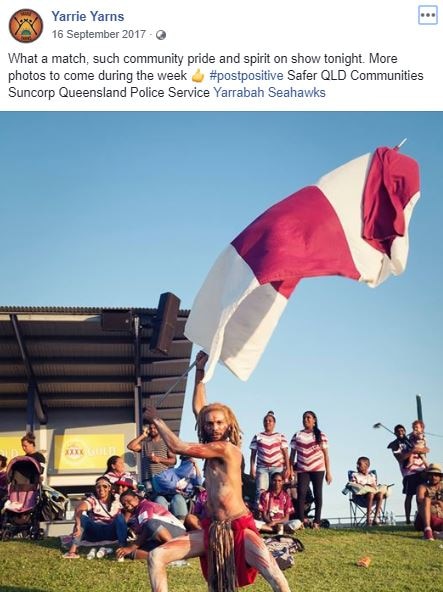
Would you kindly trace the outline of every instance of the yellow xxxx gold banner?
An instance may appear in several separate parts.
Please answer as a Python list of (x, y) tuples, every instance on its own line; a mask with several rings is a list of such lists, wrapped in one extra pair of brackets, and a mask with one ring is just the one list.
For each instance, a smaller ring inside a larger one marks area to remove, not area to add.
[(0, 454), (7, 457), (8, 461), (17, 456), (21, 456), (25, 454), (22, 448), (21, 443), (21, 437), (17, 436), (5, 436), (0, 438)]
[(102, 434), (98, 435), (84, 434), (71, 434), (73, 435), (55, 436), (54, 467), (56, 470), (83, 469), (93, 469), (99, 471), (105, 472), (106, 468), (106, 462), (109, 457), (115, 455), (122, 455), (124, 452), (124, 434)]

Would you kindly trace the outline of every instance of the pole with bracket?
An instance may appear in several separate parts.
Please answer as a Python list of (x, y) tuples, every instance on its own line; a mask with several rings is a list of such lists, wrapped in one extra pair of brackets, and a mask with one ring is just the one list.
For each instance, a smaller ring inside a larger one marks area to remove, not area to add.
[[(134, 416), (137, 433), (135, 434), (141, 434), (143, 427), (142, 398), (141, 358), (141, 328), (139, 316), (135, 315), (133, 318), (134, 353)], [(145, 466), (143, 446), (139, 455), (136, 455), (137, 459), (137, 472), (143, 480), (142, 468)]]
[(417, 418), (418, 420), (423, 421), (422, 404), (421, 399), (421, 395), (419, 394), (416, 395), (417, 414)]
[(157, 403), (157, 408), (161, 408), (162, 404), (168, 396), (182, 379), (186, 377), (191, 370), (196, 364), (195, 360), (187, 369), (174, 383), (160, 399)]
[(31, 425), (34, 429), (34, 413), (35, 413), (40, 424), (45, 424), (49, 421), (45, 410), (43, 406), (39, 391), (37, 382), (23, 337), (22, 337), (17, 316), (17, 315), (11, 313), (10, 318), (16, 340), (24, 366), (28, 381), (27, 406), (27, 426)]

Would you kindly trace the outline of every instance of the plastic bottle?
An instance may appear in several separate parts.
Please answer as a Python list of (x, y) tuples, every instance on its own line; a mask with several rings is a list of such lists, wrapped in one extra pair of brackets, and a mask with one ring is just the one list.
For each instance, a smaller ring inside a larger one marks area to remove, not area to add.
[(390, 524), (394, 526), (396, 525), (396, 522), (394, 513), (391, 510), (390, 517)]
[(106, 556), (107, 552), (106, 548), (101, 546), (97, 552), (96, 557), (97, 559), (101, 559)]
[(96, 556), (96, 549), (92, 547), (87, 555), (87, 560), (91, 560), (95, 558)]
[(185, 567), (189, 565), (189, 563), (185, 560), (177, 560), (168, 564), (169, 567)]

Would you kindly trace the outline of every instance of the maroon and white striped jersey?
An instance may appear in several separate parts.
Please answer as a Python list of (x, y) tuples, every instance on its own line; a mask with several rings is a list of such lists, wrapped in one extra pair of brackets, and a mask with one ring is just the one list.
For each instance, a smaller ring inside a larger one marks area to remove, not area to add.
[(314, 432), (303, 430), (296, 433), (291, 440), (290, 448), (296, 451), (296, 463), (295, 465), (297, 472), (326, 471), (323, 449), (328, 449), (328, 440), (326, 435), (321, 431), (321, 444), (317, 443)]
[(276, 432), (272, 434), (262, 432), (255, 435), (250, 444), (250, 450), (257, 450), (257, 468), (264, 467), (284, 467), (285, 465), (283, 450), (288, 448), (287, 438), (282, 434)]

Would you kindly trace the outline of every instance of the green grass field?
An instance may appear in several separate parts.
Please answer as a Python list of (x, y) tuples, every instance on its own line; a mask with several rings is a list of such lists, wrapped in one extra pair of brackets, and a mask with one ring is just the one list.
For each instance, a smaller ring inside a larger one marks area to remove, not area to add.
[[(298, 535), (305, 545), (305, 551), (297, 555), (295, 566), (284, 572), (293, 592), (339, 592), (360, 590), (366, 592), (443, 592), (443, 541), (430, 542), (422, 540), (420, 534), (405, 527), (381, 527), (368, 530), (335, 529), (316, 531), (303, 531)], [(59, 540), (54, 538), (36, 542), (17, 540), (0, 543), (0, 592), (136, 592), (149, 591), (145, 562), (127, 561), (119, 564), (113, 557), (88, 562), (85, 558), (87, 550), (81, 550), (82, 556), (79, 560), (62, 560)], [(198, 560), (191, 560), (189, 567), (172, 567), (168, 569), (169, 585), (170, 592), (203, 592), (207, 589), (200, 572)], [(356, 567), (356, 560), (366, 555), (373, 559), (368, 569)], [(262, 578), (258, 577), (251, 590), (265, 591), (271, 589)]]

